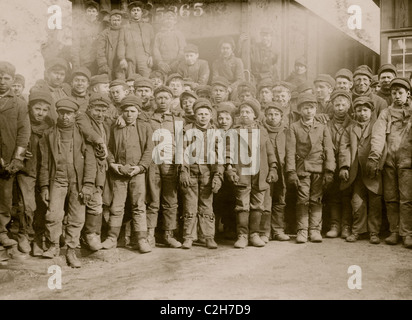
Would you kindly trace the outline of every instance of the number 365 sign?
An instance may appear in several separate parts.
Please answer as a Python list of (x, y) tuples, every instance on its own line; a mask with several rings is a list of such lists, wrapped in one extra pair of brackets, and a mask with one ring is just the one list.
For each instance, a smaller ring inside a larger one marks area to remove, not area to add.
[(188, 4), (184, 4), (180, 6), (171, 6), (165, 7), (161, 6), (156, 8), (156, 18), (160, 20), (163, 16), (164, 12), (169, 11), (174, 11), (176, 15), (178, 15), (181, 17), (188, 17), (194, 15), (192, 16), (198, 17), (202, 16), (204, 13), (204, 4), (199, 2), (199, 3)]

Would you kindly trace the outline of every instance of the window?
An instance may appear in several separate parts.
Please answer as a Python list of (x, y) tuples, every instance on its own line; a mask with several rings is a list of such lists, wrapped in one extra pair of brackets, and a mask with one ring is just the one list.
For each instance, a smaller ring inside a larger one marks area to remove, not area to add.
[(412, 71), (412, 36), (408, 37), (390, 38), (389, 41), (389, 58), (390, 62), (395, 66), (398, 72), (398, 76), (409, 77)]

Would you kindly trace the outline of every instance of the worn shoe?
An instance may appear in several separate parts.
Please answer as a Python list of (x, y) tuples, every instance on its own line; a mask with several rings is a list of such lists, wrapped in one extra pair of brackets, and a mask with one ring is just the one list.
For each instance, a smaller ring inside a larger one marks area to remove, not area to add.
[(108, 237), (102, 244), (102, 249), (106, 249), (107, 250), (112, 249), (117, 247), (117, 239), (116, 239), (112, 237)]
[(71, 248), (68, 248), (67, 251), (66, 256), (67, 264), (71, 267), (75, 268), (79, 268), (81, 267), (81, 263), (77, 256), (76, 255), (75, 249)]
[(191, 249), (193, 243), (192, 239), (185, 239), (182, 245), (182, 248), (185, 249)]
[(350, 226), (344, 225), (346, 226), (343, 226), (341, 233), (341, 237), (342, 239), (346, 239), (347, 237), (351, 235), (351, 230)]
[(396, 232), (392, 233), (391, 234), (391, 235), (385, 239), (385, 243), (389, 245), (396, 245), (399, 241), (399, 233), (394, 233)]
[(261, 240), (266, 244), (269, 242), (269, 237), (266, 235), (260, 235)]
[(18, 236), (18, 250), (23, 253), (28, 253), (32, 250), (31, 249), (30, 243), (26, 235), (20, 234)]
[(247, 235), (243, 234), (239, 234), (238, 237), (237, 241), (234, 243), (234, 247), (237, 248), (243, 249), (244, 248), (248, 245), (248, 240)]
[(139, 239), (137, 245), (137, 249), (138, 249), (140, 253), (148, 253), (152, 251), (151, 247), (147, 240), (147, 239), (142, 238), (144, 239)]
[(33, 245), (32, 252), (33, 257), (40, 257), (42, 256), (44, 251), (43, 250), (39, 245), (37, 242), (38, 241), (33, 241)]
[(42, 257), (52, 259), (59, 256), (60, 252), (60, 248), (59, 245), (53, 245), (49, 247), (48, 250), (44, 251), (42, 255)]
[(275, 235), (274, 236), (274, 240), (281, 241), (289, 241), (290, 239), (290, 238), (287, 234), (283, 233), (279, 233)]
[(153, 228), (148, 228), (148, 232), (147, 239), (148, 242), (152, 249), (153, 248), (154, 248), (156, 243), (155, 238), (155, 229)]
[(347, 239), (344, 239), (348, 242), (356, 242), (359, 238), (359, 234), (355, 233), (353, 233), (349, 236), (345, 238)]
[(309, 233), (309, 237), (311, 242), (315, 243), (319, 243), (322, 242), (322, 237), (320, 231), (316, 230), (310, 230)]
[(375, 233), (371, 233), (370, 236), (370, 240), (368, 241), (372, 244), (380, 244), (380, 240), (379, 236)]
[(91, 234), (87, 234), (86, 237), (86, 243), (88, 247), (91, 251), (97, 251), (102, 249), (103, 247), (99, 235), (95, 233)]
[(403, 243), (405, 248), (409, 248), (412, 249), (412, 236), (405, 236)]
[(339, 230), (340, 228), (336, 225), (331, 225), (331, 229), (326, 233), (326, 237), (329, 238), (337, 238), (339, 235), (340, 230)]
[(206, 247), (209, 249), (217, 249), (218, 245), (217, 247), (217, 244), (213, 238), (207, 238), (205, 239), (206, 243)]
[(301, 229), (303, 230), (298, 230), (297, 233), (296, 242), (299, 243), (306, 243), (308, 239), (307, 232), (307, 230), (305, 230)]
[(261, 239), (258, 233), (254, 233), (250, 236), (249, 240), (249, 244), (252, 246), (257, 247), (263, 247), (265, 246), (265, 242)]
[(165, 231), (164, 241), (166, 245), (172, 248), (181, 248), (182, 246), (182, 244), (174, 238), (173, 231)]
[(11, 239), (7, 236), (7, 233), (1, 233), (0, 236), (0, 244), (5, 247), (11, 247), (17, 244), (17, 242), (15, 240)]

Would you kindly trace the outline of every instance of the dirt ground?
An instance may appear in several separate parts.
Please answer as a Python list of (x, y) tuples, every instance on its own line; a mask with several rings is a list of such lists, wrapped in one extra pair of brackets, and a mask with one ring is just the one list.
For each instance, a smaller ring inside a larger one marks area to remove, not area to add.
[[(218, 250), (209, 250), (199, 244), (188, 250), (157, 247), (149, 254), (141, 254), (128, 248), (119, 248), (107, 251), (101, 251), (93, 254), (83, 249), (79, 251), (83, 265), (81, 269), (72, 269), (65, 264), (64, 256), (52, 260), (30, 257), (21, 262), (10, 259), (7, 266), (2, 266), (0, 272), (0, 299), (95, 299), (180, 300), (217, 300), (228, 299), (232, 300), (319, 299), (412, 299), (412, 251), (401, 246), (373, 245), (366, 240), (361, 240), (356, 243), (348, 243), (340, 239), (324, 239), (323, 243), (296, 244), (293, 239), (288, 242), (271, 242), (264, 248), (248, 247), (244, 249), (234, 249), (231, 241), (218, 239), (219, 246)], [(47, 273), (48, 266), (58, 263), (62, 268), (62, 288), (53, 290), (48, 288), (48, 280), (51, 275)], [(352, 265), (360, 266), (362, 273), (362, 289), (348, 289), (349, 274), (347, 269)]]

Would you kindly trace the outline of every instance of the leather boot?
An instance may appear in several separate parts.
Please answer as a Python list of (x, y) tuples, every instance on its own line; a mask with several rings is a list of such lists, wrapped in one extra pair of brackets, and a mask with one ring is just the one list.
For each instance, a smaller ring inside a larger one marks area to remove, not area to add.
[(152, 251), (151, 247), (146, 238), (141, 238), (143, 239), (139, 239), (137, 244), (137, 248), (140, 253), (148, 253)]
[(338, 237), (340, 233), (340, 229), (338, 225), (334, 224), (332, 224), (330, 230), (326, 233), (326, 237), (329, 238), (336, 238)]
[(59, 244), (52, 244), (44, 253), (43, 251), (42, 257), (52, 259), (59, 256), (60, 252), (60, 249)]
[(117, 247), (117, 239), (120, 233), (120, 231), (121, 227), (115, 227), (109, 226), (108, 235), (106, 239), (102, 244), (102, 248), (105, 249), (112, 249)]
[(297, 233), (296, 242), (299, 243), (306, 243), (308, 238), (307, 230), (305, 229), (300, 229), (302, 230), (298, 230)]
[(212, 238), (207, 238), (205, 239), (206, 243), (206, 247), (209, 249), (217, 249), (218, 246), (217, 245), (214, 239)]
[(344, 226), (343, 226), (341, 234), (341, 238), (344, 239), (345, 239), (351, 235), (351, 227), (347, 225), (346, 225)]
[(77, 258), (76, 253), (74, 248), (68, 248), (66, 253), (66, 257), (67, 263), (70, 267), (76, 268), (80, 268), (81, 267), (81, 263), (79, 259)]
[(386, 244), (391, 245), (396, 245), (399, 241), (399, 233), (393, 232), (390, 236), (385, 239)]
[(322, 242), (322, 238), (321, 234), (319, 230), (309, 230), (309, 237), (311, 242), (318, 243)]
[(11, 247), (17, 244), (18, 243), (14, 240), (9, 238), (6, 232), (2, 233), (0, 233), (0, 245), (1, 245), (7, 248), (7, 247)]
[(103, 248), (100, 238), (100, 235), (93, 233), (91, 234), (86, 234), (86, 237), (85, 235), (87, 245), (90, 250), (95, 252)]
[(185, 239), (182, 245), (182, 248), (185, 249), (191, 249), (193, 242), (193, 240), (191, 239)]
[(172, 248), (181, 248), (182, 246), (182, 244), (174, 238), (174, 234), (173, 230), (168, 230), (170, 231), (165, 231), (164, 236), (164, 241), (166, 245)]
[(155, 228), (148, 228), (148, 234), (147, 239), (151, 248), (154, 248), (155, 246), (156, 241), (155, 240)]
[(241, 248), (241, 249), (245, 248), (248, 244), (248, 236), (245, 234), (239, 234), (238, 237), (237, 241), (234, 243), (234, 247), (237, 248)]
[(405, 236), (403, 243), (405, 248), (412, 248), (412, 236)]
[(18, 234), (18, 250), (23, 253), (29, 253), (31, 250), (30, 242), (29, 241), (27, 235), (22, 234)]
[(265, 246), (265, 242), (261, 239), (258, 233), (254, 233), (250, 235), (249, 240), (249, 244), (255, 247), (263, 247)]

